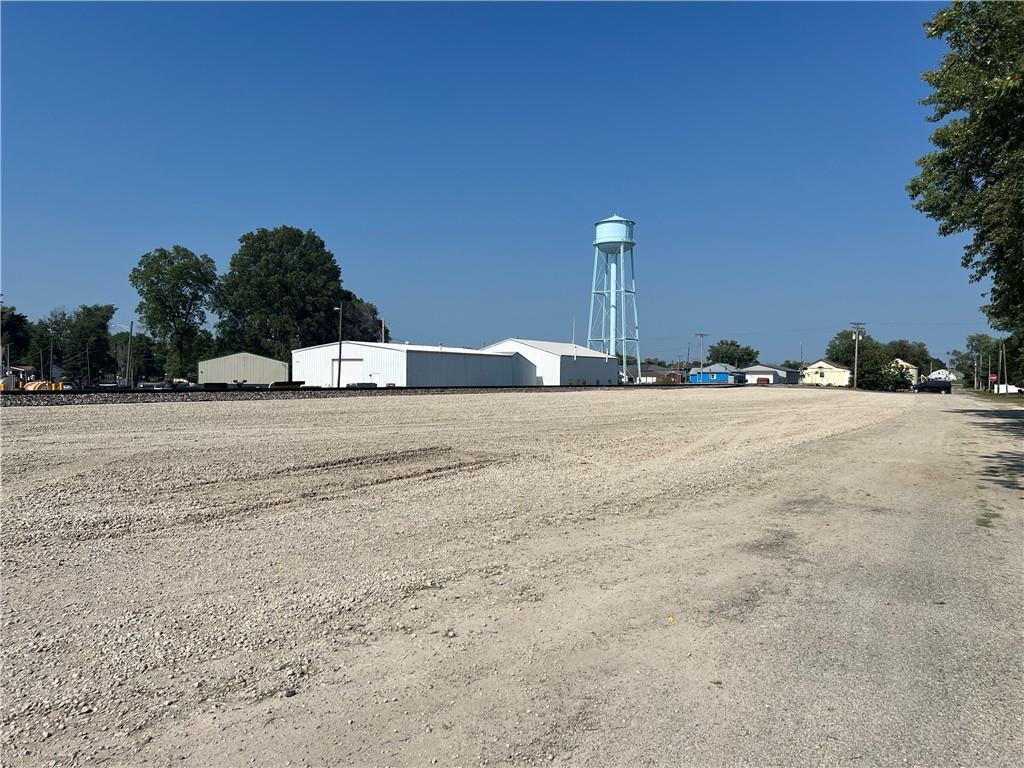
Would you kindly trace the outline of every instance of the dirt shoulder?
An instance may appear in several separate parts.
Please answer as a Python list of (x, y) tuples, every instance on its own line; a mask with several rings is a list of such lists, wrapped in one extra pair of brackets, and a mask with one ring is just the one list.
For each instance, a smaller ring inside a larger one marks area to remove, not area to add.
[(992, 408), (971, 398), (752, 388), (698, 393), (666, 389), (641, 398), (596, 391), (537, 396), (506, 394), (3, 410), (4, 756), (17, 764), (336, 765), (625, 764), (732, 765), (1005, 765), (1022, 752), (1022, 445), (1024, 411)]

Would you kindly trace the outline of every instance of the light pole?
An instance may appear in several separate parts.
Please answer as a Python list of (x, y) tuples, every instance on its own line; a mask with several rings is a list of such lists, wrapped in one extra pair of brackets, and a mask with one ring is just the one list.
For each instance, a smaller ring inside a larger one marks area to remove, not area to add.
[(125, 369), (125, 377), (128, 388), (133, 390), (132, 359), (132, 348), (133, 336), (134, 320), (131, 320), (128, 326), (121, 324), (113, 324), (117, 327), (122, 328), (127, 328), (129, 332)]
[(700, 370), (697, 383), (699, 384), (703, 383), (704, 367), (704, 339), (707, 333), (701, 332), (694, 334), (699, 337), (700, 341), (699, 343), (700, 349)]
[(338, 354), (337, 373), (336, 386), (340, 391), (341, 385), (341, 373), (342, 351), (343, 309), (343, 302), (339, 302), (339, 306), (333, 307), (338, 313)]
[(859, 353), (859, 342), (863, 336), (863, 333), (865, 324), (862, 322), (854, 322), (850, 324), (854, 327), (853, 336), (855, 343), (854, 377), (853, 388), (857, 389), (858, 385)]

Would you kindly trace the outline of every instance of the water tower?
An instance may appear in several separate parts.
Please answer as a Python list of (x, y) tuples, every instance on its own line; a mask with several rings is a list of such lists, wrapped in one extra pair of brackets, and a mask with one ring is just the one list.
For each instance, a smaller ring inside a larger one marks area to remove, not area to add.
[(596, 223), (595, 249), (588, 338), (588, 347), (620, 359), (623, 381), (638, 381), (640, 362), (633, 248), (635, 244), (633, 231), (636, 222), (614, 215)]

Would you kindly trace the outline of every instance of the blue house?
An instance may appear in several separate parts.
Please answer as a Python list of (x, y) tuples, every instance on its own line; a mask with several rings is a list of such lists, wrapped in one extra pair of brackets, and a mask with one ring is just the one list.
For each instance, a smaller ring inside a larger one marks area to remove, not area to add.
[(746, 376), (743, 371), (731, 365), (722, 363), (715, 363), (702, 367), (691, 368), (689, 375), (689, 384), (734, 384), (746, 382)]

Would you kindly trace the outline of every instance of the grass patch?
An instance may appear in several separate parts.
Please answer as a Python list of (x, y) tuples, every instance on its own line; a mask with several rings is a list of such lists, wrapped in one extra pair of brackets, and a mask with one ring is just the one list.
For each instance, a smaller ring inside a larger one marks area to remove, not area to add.
[(975, 521), (977, 526), (991, 528), (993, 527), (992, 521), (1003, 516), (999, 513), (995, 512), (984, 512), (977, 516)]
[(959, 388), (964, 392), (976, 398), (980, 399), (1006, 407), (1024, 407), (1024, 399), (1016, 394), (998, 394), (981, 390), (977, 390), (970, 388)]

